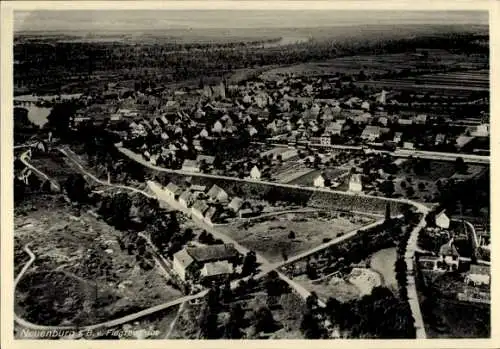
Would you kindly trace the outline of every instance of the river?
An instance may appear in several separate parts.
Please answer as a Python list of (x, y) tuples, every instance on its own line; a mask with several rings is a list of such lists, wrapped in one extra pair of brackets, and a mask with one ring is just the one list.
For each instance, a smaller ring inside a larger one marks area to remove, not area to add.
[(38, 106), (34, 103), (41, 101), (47, 101), (49, 102), (57, 99), (61, 100), (65, 100), (76, 99), (80, 98), (82, 94), (78, 93), (79, 94), (65, 94), (57, 95), (35, 96), (30, 94), (24, 95), (14, 96), (14, 104), (19, 107), (24, 108), (28, 110), (28, 117), (30, 121), (37, 125), (41, 127), (48, 121), (47, 119), (53, 107), (48, 107)]

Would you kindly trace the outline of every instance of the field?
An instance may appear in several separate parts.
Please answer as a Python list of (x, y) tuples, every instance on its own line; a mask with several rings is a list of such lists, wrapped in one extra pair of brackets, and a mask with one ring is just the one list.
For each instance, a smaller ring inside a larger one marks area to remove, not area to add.
[[(420, 56), (410, 53), (389, 54), (375, 55), (362, 55), (336, 58), (322, 62), (313, 62), (300, 64), (272, 69), (262, 74), (261, 77), (267, 80), (272, 80), (276, 79), (281, 75), (286, 75), (290, 73), (294, 73), (303, 76), (310, 76), (333, 75), (337, 73), (350, 75), (357, 74), (362, 71), (367, 75), (377, 75), (386, 73), (390, 71), (401, 71), (405, 69), (415, 69), (421, 67), (438, 70), (443, 66), (466, 67), (472, 69), (482, 68), (487, 61), (479, 59), (475, 62), (470, 58), (465, 55), (454, 54), (443, 50), (429, 50), (429, 56), (428, 60), (423, 60)], [(441, 76), (437, 74), (433, 81), (430, 75), (426, 75), (431, 83)], [(452, 73), (449, 78), (458, 78), (461, 76), (457, 73)], [(383, 84), (379, 82), (362, 81), (361, 84), (368, 83)], [(484, 75), (480, 75), (479, 79), (484, 79)], [(479, 71), (479, 74), (484, 73), (484, 71)], [(391, 88), (390, 83), (386, 87)]]
[[(258, 222), (242, 223), (221, 227), (220, 229), (247, 248), (252, 249), (259, 253), (272, 262), (277, 262), (283, 260), (283, 253), (290, 257), (304, 251), (319, 245), (326, 239), (331, 239), (362, 226), (366, 225), (372, 222), (372, 218), (357, 216), (334, 212), (326, 212), (319, 215), (315, 213), (286, 214), (277, 216)], [(290, 239), (289, 235), (293, 230), (295, 237)]]
[(316, 281), (317, 280), (309, 280), (306, 275), (300, 275), (293, 279), (312, 292), (314, 291), (322, 301), (326, 302), (328, 298), (332, 297), (342, 302), (346, 302), (360, 298), (360, 290), (354, 285), (339, 277), (328, 277), (324, 279)]
[[(34, 264), (20, 283), (16, 295), (16, 308), (18, 315), (36, 323), (41, 322), (50, 325), (65, 323), (89, 324), (107, 320), (121, 316), (174, 299), (181, 296), (181, 292), (168, 286), (165, 277), (155, 264), (148, 271), (139, 267), (135, 257), (120, 249), (118, 238), (122, 233), (84, 211), (80, 215), (72, 210), (60, 196), (45, 196), (40, 195), (35, 202), (29, 202), (37, 209), (29, 209), (27, 202), (18, 206), (14, 217), (16, 242), (15, 247), (16, 263), (24, 261), (22, 248), (27, 242), (37, 258)], [(43, 319), (43, 313), (53, 314)], [(34, 311), (38, 308), (46, 309), (42, 311)], [(57, 290), (56, 294), (50, 291)]]

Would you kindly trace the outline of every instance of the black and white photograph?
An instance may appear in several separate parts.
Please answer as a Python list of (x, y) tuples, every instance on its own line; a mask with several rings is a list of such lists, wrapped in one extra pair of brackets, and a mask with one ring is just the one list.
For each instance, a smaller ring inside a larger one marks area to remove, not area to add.
[(452, 10), (296, 8), (267, 9), (151, 8), (121, 9), (118, 1), (113, 8), (14, 9), (12, 15), (12, 90), (8, 95), (12, 113), (1, 118), (10, 120), (11, 129), (2, 128), (2, 135), (12, 133), (12, 161), (1, 169), (8, 171), (12, 203), (12, 275), (11, 334), (14, 340), (202, 340), (491, 339), (490, 96), (490, 10)]

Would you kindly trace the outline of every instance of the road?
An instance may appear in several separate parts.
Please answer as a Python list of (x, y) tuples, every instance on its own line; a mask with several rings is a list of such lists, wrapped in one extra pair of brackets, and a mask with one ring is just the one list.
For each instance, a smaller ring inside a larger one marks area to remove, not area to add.
[(245, 183), (259, 183), (271, 186), (285, 188), (300, 189), (306, 191), (316, 192), (333, 193), (348, 196), (353, 196), (376, 199), (391, 202), (403, 203), (417, 207), (417, 209), (421, 206), (425, 207), (424, 205), (408, 199), (389, 198), (370, 195), (362, 193), (354, 193), (346, 191), (341, 191), (324, 188), (314, 187), (304, 187), (299, 185), (279, 183), (260, 180), (244, 179), (233, 177), (200, 173), (196, 173), (180, 170), (169, 169), (153, 165), (144, 159), (139, 155), (123, 147), (117, 147), (119, 151), (130, 159), (144, 166), (157, 171), (167, 173), (173, 173), (192, 177), (193, 176), (217, 179)]
[(28, 156), (29, 150), (28, 150), (24, 152), (23, 152), (19, 158), (22, 163), (28, 168), (38, 175), (38, 177), (42, 178), (43, 180), (47, 180), (51, 183), (51, 187), (59, 192), (61, 188), (59, 184), (54, 180), (50, 178), (44, 173), (38, 169), (36, 168), (28, 162)]
[[(152, 192), (156, 194), (158, 199), (165, 202), (173, 208), (183, 213), (188, 217), (199, 227), (210, 233), (215, 237), (227, 244), (231, 244), (243, 255), (247, 254), (250, 250), (240, 244), (235, 240), (220, 232), (212, 225), (197, 217), (192, 215), (190, 209), (180, 205), (178, 201), (164, 194), (161, 185), (152, 181), (147, 181), (147, 183)], [(309, 291), (280, 272), (278, 272), (279, 277), (286, 282), (304, 299), (311, 295)], [(260, 254), (256, 253), (257, 262), (261, 265), (261, 271), (255, 278), (259, 278), (276, 268), (272, 268), (270, 262)], [(325, 304), (321, 302), (320, 306), (325, 306)]]
[[(129, 190), (142, 194), (150, 198), (155, 198), (162, 201), (166, 201), (169, 205), (187, 215), (201, 228), (206, 230), (226, 243), (231, 243), (241, 253), (245, 254), (249, 251), (234, 240), (218, 231), (211, 225), (195, 217), (191, 217), (190, 210), (180, 205), (175, 199), (169, 200), (163, 196), (150, 194), (140, 189), (106, 182), (99, 179), (87, 171), (79, 162), (75, 154), (59, 147), (60, 152), (77, 165), (81, 172), (93, 180), (103, 185)], [(425, 332), (419, 306), (413, 273), (413, 260), (419, 232), (425, 225), (425, 214), (418, 226), (413, 230), (409, 239), (405, 257), (409, 271), (408, 276), (408, 288), (409, 300), (417, 331), (417, 338), (425, 338)], [(208, 290), (204, 290), (194, 295), (185, 296), (169, 302), (161, 304), (121, 318), (94, 325), (81, 327), (78, 329), (91, 330), (113, 327), (120, 325), (185, 302), (205, 296)], [(257, 261), (261, 263), (262, 270), (256, 277), (260, 277), (282, 265), (298, 260), (351, 237), (361, 230), (357, 229), (327, 243), (321, 245), (291, 258), (284, 263), (272, 264), (259, 254), (256, 254)], [(30, 329), (48, 330), (53, 329), (70, 330), (75, 328), (70, 326), (46, 326), (33, 324), (16, 316), (16, 322)], [(311, 293), (305, 288), (278, 271), (279, 276), (293, 288), (305, 300)], [(408, 200), (392, 200), (412, 204), (419, 212), (427, 213), (428, 209), (425, 205)], [(25, 272), (34, 261), (32, 257), (17, 278), (17, 282), (21, 279)], [(381, 223), (378, 221), (365, 227), (364, 229)], [(318, 305), (325, 307), (324, 303), (320, 301)], [(310, 188), (314, 190), (325, 191), (318, 188)], [(153, 182), (149, 181), (150, 189)], [(341, 191), (340, 193), (350, 195)], [(150, 167), (150, 163), (145, 163)], [(236, 284), (236, 279), (232, 286)], [(162, 170), (167, 169), (156, 168)], [(288, 185), (278, 184), (282, 186)]]
[(416, 339), (423, 339), (427, 338), (424, 324), (419, 302), (415, 279), (414, 268), (416, 268), (415, 261), (415, 251), (417, 250), (418, 238), (419, 233), (426, 225), (426, 215), (427, 211), (420, 212), (425, 214), (418, 224), (412, 231), (408, 240), (405, 255), (405, 260), (407, 267), (407, 288), (408, 300), (414, 320), (414, 326), (416, 330)]
[[(330, 145), (314, 144), (309, 143), (309, 146), (314, 147), (320, 147), (329, 149), (348, 150), (346, 151), (355, 150), (360, 151), (364, 149), (369, 149), (373, 153), (383, 153), (397, 157), (407, 157), (411, 156), (433, 160), (444, 161), (455, 161), (457, 157), (462, 157), (466, 163), (479, 164), (490, 164), (490, 156), (485, 156), (472, 154), (458, 153), (453, 153), (437, 152), (418, 150), (398, 148), (394, 151), (389, 151), (372, 149), (365, 146)], [(301, 148), (305, 148), (305, 146), (292, 146), (286, 143), (274, 143), (254, 142), (257, 144), (265, 144), (278, 147)]]

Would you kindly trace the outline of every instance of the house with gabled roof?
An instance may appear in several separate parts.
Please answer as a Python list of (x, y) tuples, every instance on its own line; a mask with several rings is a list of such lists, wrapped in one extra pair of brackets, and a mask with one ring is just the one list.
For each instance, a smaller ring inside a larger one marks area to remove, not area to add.
[(189, 159), (185, 159), (184, 161), (181, 169), (182, 171), (191, 172), (197, 173), (200, 172), (200, 167), (199, 163), (195, 160)]
[(215, 184), (214, 184), (208, 192), (207, 194), (211, 200), (218, 202), (227, 202), (229, 198), (228, 194), (221, 188)]
[(172, 182), (170, 182), (164, 189), (165, 193), (170, 197), (174, 199), (177, 196), (182, 192), (181, 188)]
[(212, 225), (217, 212), (217, 210), (215, 206), (212, 206), (208, 208), (204, 215), (204, 219), (208, 224)]
[(193, 202), (193, 193), (189, 190), (185, 190), (185, 191), (181, 193), (178, 200), (180, 205), (181, 205), (186, 208), (189, 208)]
[(208, 210), (209, 206), (205, 201), (201, 200), (198, 200), (194, 202), (192, 208), (191, 206), (191, 211), (192, 215), (200, 219), (204, 219), (205, 212)]
[(244, 203), (244, 201), (243, 199), (238, 197), (234, 197), (228, 205), (228, 208), (237, 214), (239, 210), (240, 210)]

